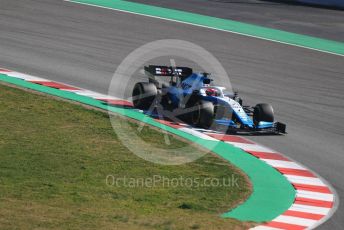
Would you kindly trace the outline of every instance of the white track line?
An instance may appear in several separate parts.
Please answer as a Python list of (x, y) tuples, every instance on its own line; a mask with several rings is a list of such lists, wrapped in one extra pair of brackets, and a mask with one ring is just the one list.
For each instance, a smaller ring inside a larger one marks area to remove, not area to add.
[(316, 224), (317, 221), (315, 220), (290, 216), (281, 215), (272, 221), (277, 222), (278, 222), (290, 224), (298, 225), (307, 227)]
[(18, 72), (11, 72), (7, 73), (4, 74), (7, 74), (9, 76), (22, 79), (28, 81), (34, 81), (49, 82), (49, 80), (34, 76), (20, 73)]
[(250, 144), (235, 142), (225, 142), (235, 146), (236, 147), (240, 148), (246, 151), (250, 151), (263, 152), (272, 153), (276, 153), (276, 151), (266, 147), (260, 145), (254, 144)]
[(259, 230), (282, 230), (284, 229), (270, 227), (266, 226), (258, 226), (250, 229)]
[(329, 201), (333, 202), (334, 200), (334, 195), (332, 194), (328, 194), (316, 192), (307, 191), (303, 190), (297, 190), (297, 192), (296, 196), (298, 197), (311, 199), (318, 200)]
[(188, 133), (197, 137), (207, 140), (217, 141), (218, 140), (207, 135), (192, 129), (193, 128), (180, 128), (178, 129), (184, 132)]
[(297, 204), (293, 204), (289, 209), (289, 210), (294, 211), (309, 213), (313, 214), (326, 215), (329, 213), (330, 209), (330, 208), (319, 207), (306, 205)]
[(318, 186), (327, 186), (318, 178), (304, 177), (300, 176), (290, 175), (285, 175), (286, 178), (291, 182), (297, 184), (313, 185)]
[(275, 168), (285, 168), (294, 169), (307, 170), (307, 169), (301, 166), (297, 163), (288, 161), (278, 160), (262, 159), (260, 159), (266, 162), (268, 164), (274, 167)]

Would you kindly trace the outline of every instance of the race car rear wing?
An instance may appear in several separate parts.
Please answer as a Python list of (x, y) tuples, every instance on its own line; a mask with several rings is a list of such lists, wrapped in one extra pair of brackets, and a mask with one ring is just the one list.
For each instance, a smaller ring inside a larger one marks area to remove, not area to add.
[(189, 76), (193, 73), (192, 69), (188, 67), (176, 67), (174, 68), (170, 66), (164, 66), (150, 65), (144, 67), (145, 73), (149, 78), (149, 82), (155, 84), (157, 88), (161, 88), (160, 87), (159, 81), (155, 78), (158, 77), (170, 77), (170, 81), (169, 79), (170, 84), (175, 85), (176, 85), (178, 81), (183, 81), (183, 79)]
[(176, 67), (174, 68), (170, 66), (164, 66), (150, 65), (144, 67), (146, 74), (156, 76), (164, 76), (168, 77), (177, 76), (182, 77), (182, 78), (190, 76), (193, 72), (193, 71), (191, 68), (187, 67)]

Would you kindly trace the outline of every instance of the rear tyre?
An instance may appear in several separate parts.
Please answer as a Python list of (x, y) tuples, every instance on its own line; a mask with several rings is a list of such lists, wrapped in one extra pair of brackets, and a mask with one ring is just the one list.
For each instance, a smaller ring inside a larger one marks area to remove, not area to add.
[(263, 104), (257, 104), (254, 108), (253, 119), (255, 124), (258, 125), (258, 123), (262, 121), (267, 122), (273, 122), (274, 120), (274, 114), (272, 106), (269, 104), (265, 104), (261, 103)]
[(153, 83), (141, 82), (140, 82), (135, 84), (132, 94), (134, 107), (140, 109), (144, 110), (148, 110), (156, 99), (158, 92), (156, 87)]
[(210, 128), (214, 121), (214, 107), (213, 103), (206, 101), (200, 100), (195, 103), (192, 108), (193, 108), (194, 111), (190, 113), (190, 121), (192, 125), (203, 128), (207, 129)]

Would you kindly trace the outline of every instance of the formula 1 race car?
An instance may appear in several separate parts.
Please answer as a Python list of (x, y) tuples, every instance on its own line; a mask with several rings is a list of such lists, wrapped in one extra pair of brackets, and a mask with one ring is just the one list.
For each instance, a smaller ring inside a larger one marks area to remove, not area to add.
[[(243, 102), (237, 93), (226, 93), (225, 87), (213, 86), (213, 81), (208, 73), (194, 73), (192, 69), (187, 67), (177, 67), (149, 65), (144, 67), (145, 73), (148, 77), (148, 82), (140, 82), (136, 83), (133, 89), (132, 96), (133, 103), (135, 108), (142, 110), (151, 115), (155, 114), (161, 117), (176, 121), (180, 120), (193, 126), (208, 129), (216, 129), (219, 127), (226, 127), (226, 132), (244, 132), (271, 133), (275, 134), (286, 133), (286, 125), (279, 122), (274, 122), (274, 114), (272, 106), (264, 103), (253, 106), (243, 106)], [(157, 81), (157, 77), (161, 77), (169, 80), (168, 84)]]

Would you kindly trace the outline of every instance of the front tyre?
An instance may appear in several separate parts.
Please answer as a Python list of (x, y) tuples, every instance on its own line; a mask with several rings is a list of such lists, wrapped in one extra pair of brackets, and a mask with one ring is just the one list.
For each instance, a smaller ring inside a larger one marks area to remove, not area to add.
[(272, 106), (270, 104), (266, 104), (262, 103), (263, 104), (257, 104), (254, 108), (253, 118), (255, 125), (258, 125), (260, 121), (269, 122), (274, 122), (274, 114)]

